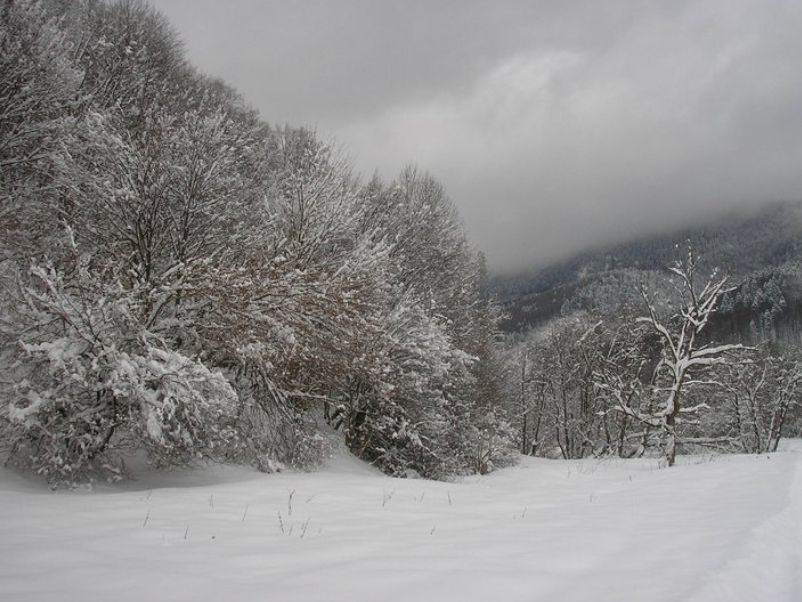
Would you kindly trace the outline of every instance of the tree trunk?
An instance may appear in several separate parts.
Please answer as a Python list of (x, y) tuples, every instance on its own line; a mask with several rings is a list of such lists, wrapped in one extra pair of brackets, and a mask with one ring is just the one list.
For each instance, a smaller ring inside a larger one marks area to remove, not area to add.
[(672, 467), (675, 463), (677, 442), (676, 439), (675, 423), (674, 416), (670, 415), (665, 418), (665, 428), (667, 436), (664, 454), (667, 466)]
[(616, 449), (618, 457), (623, 458), (624, 456), (624, 448), (627, 428), (629, 420), (626, 416), (621, 416), (619, 430), (616, 445)]
[(526, 406), (526, 397), (525, 393), (526, 383), (526, 356), (524, 355), (521, 364), (520, 389), (520, 407), (522, 411), (521, 454), (526, 455), (528, 447), (527, 435), (528, 425), (528, 414), (529, 410)]
[(767, 451), (772, 452), (776, 452), (778, 448), (784, 422), (789, 405), (787, 400), (783, 400), (775, 412), (772, 420), (769, 439), (767, 447)]

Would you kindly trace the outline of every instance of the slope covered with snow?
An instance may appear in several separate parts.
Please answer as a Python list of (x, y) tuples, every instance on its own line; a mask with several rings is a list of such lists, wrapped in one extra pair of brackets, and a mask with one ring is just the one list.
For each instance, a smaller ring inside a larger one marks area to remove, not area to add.
[(802, 446), (795, 444), (772, 456), (685, 457), (675, 469), (657, 470), (654, 460), (552, 461), (524, 458), (517, 467), (453, 483), (391, 479), (341, 454), (324, 472), (265, 475), (240, 468), (216, 467), (147, 476), (123, 486), (54, 493), (4, 470), (0, 475), (0, 588), (2, 600), (183, 600), (370, 601), (419, 600), (700, 601), (802, 600)]

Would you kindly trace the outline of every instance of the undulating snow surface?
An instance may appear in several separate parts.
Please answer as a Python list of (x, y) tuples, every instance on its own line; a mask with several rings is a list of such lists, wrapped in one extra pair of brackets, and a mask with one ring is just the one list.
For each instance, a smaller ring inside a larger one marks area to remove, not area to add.
[(682, 458), (679, 467), (657, 470), (655, 460), (553, 461), (524, 458), (517, 467), (454, 483), (390, 479), (341, 454), (322, 472), (266, 475), (240, 468), (212, 467), (168, 474), (149, 473), (135, 483), (86, 491), (51, 492), (6, 470), (0, 474), (0, 600), (144, 601), (188, 600), (195, 601), (518, 601), (802, 601), (802, 445), (796, 442), (774, 455)]

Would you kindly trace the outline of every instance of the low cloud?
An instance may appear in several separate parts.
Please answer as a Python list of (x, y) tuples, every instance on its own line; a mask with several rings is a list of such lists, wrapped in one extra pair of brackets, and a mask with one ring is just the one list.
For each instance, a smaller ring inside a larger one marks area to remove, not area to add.
[(158, 1), (185, 34), (191, 55), (201, 67), (228, 77), (272, 121), (308, 122), (341, 141), (365, 174), (377, 169), (390, 178), (403, 163), (414, 162), (442, 180), (459, 206), (471, 234), (496, 269), (509, 270), (556, 258), (594, 245), (690, 223), (729, 208), (802, 197), (802, 4), (788, 1), (517, 3), (412, 2), (404, 12), (383, 3), (237, 2), (226, 10), (249, 9), (248, 20), (284, 19), (288, 26), (281, 35), (287, 53), (278, 52), (269, 31), (228, 49), (212, 42), (219, 29), (204, 25), (204, 42), (198, 36), (198, 18), (214, 4), (193, 1), (195, 17), (181, 0)]

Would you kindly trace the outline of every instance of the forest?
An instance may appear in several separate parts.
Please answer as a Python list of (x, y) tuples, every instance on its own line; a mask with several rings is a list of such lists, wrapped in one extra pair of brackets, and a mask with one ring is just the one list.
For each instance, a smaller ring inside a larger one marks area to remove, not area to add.
[(204, 75), (189, 63), (177, 33), (162, 15), (141, 1), (4, 0), (0, 13), (0, 450), (9, 465), (41, 475), (54, 485), (127, 477), (126, 456), (143, 452), (157, 467), (203, 460), (257, 466), (261, 471), (316, 467), (329, 453), (329, 433), (334, 431), (352, 453), (392, 476), (442, 479), (510, 465), (520, 454), (567, 458), (658, 455), (671, 467), (678, 453), (703, 449), (760, 453), (776, 450), (781, 437), (800, 432), (801, 357), (753, 316), (776, 315), (795, 273), (785, 263), (773, 273), (724, 275), (700, 242), (680, 238), (652, 270), (607, 265), (593, 280), (560, 300), (549, 319), (524, 333), (503, 333), (504, 312), (481, 252), (472, 245), (453, 201), (435, 178), (417, 167), (402, 167), (393, 181), (358, 176), (335, 143), (309, 129), (268, 123), (228, 84)]
[(176, 33), (160, 14), (142, 2), (125, 0), (116, 2), (3, 2), (0, 14), (0, 222), (2, 445), (10, 461), (61, 483), (123, 474), (123, 452), (144, 450), (157, 464), (184, 463), (200, 457), (270, 466), (313, 467), (327, 453), (317, 425), (327, 423), (339, 430), (352, 452), (391, 473), (435, 476), (475, 470), (504, 459), (506, 431), (495, 364), (498, 310), (484, 292), (483, 257), (470, 246), (452, 202), (436, 179), (410, 166), (392, 182), (358, 180), (335, 147), (307, 129), (267, 124), (225, 83), (208, 78), (188, 64)]
[(700, 277), (700, 261), (691, 248), (686, 256), (669, 267), (667, 276), (632, 271), (614, 274), (594, 285), (583, 309), (576, 309), (521, 337), (510, 353), (510, 362), (517, 357), (519, 394), (518, 428), (522, 454), (546, 453), (569, 459), (612, 454), (622, 458), (639, 457), (655, 449), (663, 449), (667, 465), (673, 465), (678, 446), (693, 454), (705, 449), (720, 452), (763, 453), (777, 450), (781, 436), (799, 436), (799, 402), (802, 367), (797, 347), (765, 337), (748, 344), (717, 326), (728, 307), (738, 302), (743, 287), (729, 286), (727, 276)]

